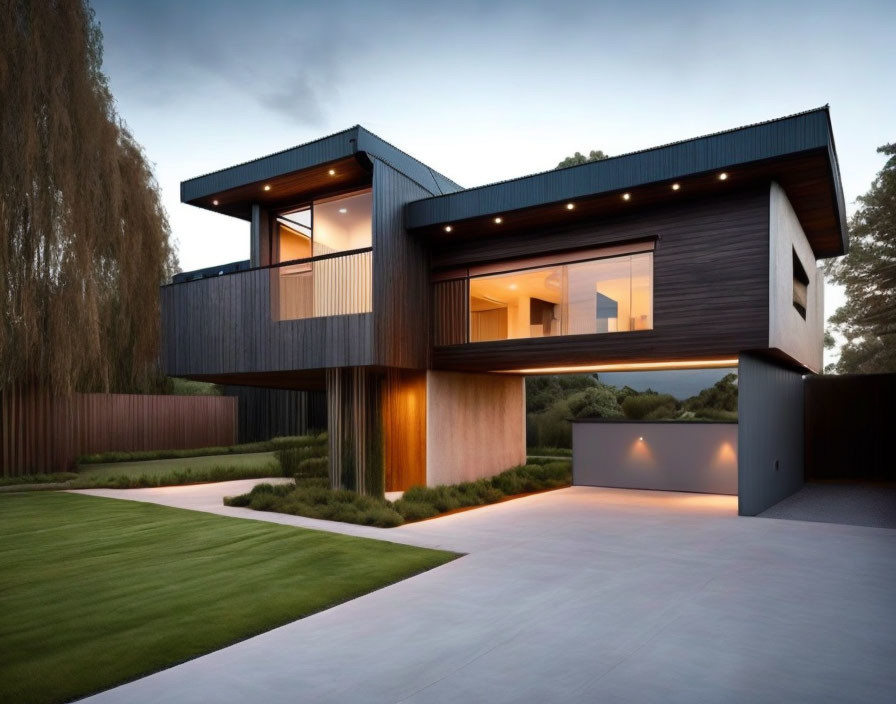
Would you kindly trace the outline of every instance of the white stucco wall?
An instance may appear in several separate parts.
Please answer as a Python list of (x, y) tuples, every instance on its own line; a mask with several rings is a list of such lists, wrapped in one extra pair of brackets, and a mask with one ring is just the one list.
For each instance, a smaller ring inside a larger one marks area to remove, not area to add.
[[(823, 355), (823, 331), (824, 327), (823, 298), (824, 281), (821, 271), (817, 268), (814, 254), (796, 215), (784, 190), (776, 183), (772, 183), (770, 191), (769, 236), (769, 346), (780, 350), (815, 372), (821, 371)], [(795, 251), (809, 279), (805, 320), (793, 305), (793, 255)]]
[(511, 467), (526, 463), (524, 377), (509, 375), (427, 371), (427, 445), (427, 485), (451, 484), (491, 476)]

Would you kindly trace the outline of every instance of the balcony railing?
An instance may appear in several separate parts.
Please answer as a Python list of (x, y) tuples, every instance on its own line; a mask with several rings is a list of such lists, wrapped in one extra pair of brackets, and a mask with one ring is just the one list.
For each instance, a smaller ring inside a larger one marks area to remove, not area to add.
[(372, 312), (372, 252), (371, 248), (330, 254), (278, 264), (270, 268), (271, 282), (271, 312), (273, 320), (291, 320)]

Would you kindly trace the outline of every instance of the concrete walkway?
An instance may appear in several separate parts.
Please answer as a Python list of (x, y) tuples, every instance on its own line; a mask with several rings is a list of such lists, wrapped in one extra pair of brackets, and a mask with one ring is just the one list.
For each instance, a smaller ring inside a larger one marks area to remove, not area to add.
[(737, 517), (734, 497), (576, 487), (534, 496), (390, 530), (358, 527), (223, 507), (220, 496), (244, 491), (252, 481), (184, 488), (86, 492), (311, 527), (471, 553), (447, 565), (251, 639), (91, 698), (90, 702), (472, 702), (891, 702), (896, 688), (896, 530)]

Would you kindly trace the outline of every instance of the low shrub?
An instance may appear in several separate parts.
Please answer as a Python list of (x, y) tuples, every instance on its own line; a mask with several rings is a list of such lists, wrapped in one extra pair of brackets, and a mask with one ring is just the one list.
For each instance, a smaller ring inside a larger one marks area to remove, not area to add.
[(527, 448), (527, 455), (531, 456), (554, 457), (572, 457), (572, 449), (565, 447), (555, 447), (535, 446)]
[(116, 488), (123, 489), (168, 486), (269, 477), (279, 472), (273, 464), (260, 467), (233, 467), (224, 465), (200, 469), (189, 469), (162, 474), (150, 474), (135, 476), (123, 475), (101, 476), (97, 477), (75, 475), (76, 478), (70, 480), (66, 488), (76, 489), (97, 488)]
[(65, 472), (59, 472), (48, 474), (33, 474), (5, 477), (0, 477), (0, 486), (28, 485), (54, 483), (62, 483), (67, 482), (78, 477), (77, 473)]
[[(402, 498), (392, 503), (381, 498), (361, 495), (347, 490), (333, 490), (328, 488), (328, 478), (317, 476), (297, 479), (295, 483), (278, 485), (260, 484), (247, 494), (225, 498), (224, 503), (229, 506), (245, 507), (322, 519), (382, 527), (393, 527), (403, 523), (427, 519), (452, 510), (495, 503), (512, 495), (567, 486), (571, 483), (571, 464), (567, 461), (548, 460), (515, 467), (493, 477), (459, 484), (433, 487), (414, 486), (403, 493)], [(305, 463), (321, 465), (320, 458), (304, 460)]]
[(101, 463), (126, 462), (167, 459), (173, 459), (232, 454), (243, 454), (276, 451), (292, 447), (309, 447), (322, 448), (325, 455), (327, 439), (326, 432), (314, 435), (278, 437), (265, 441), (228, 446), (182, 449), (127, 452), (108, 452), (85, 455), (78, 458), (78, 465)]
[(731, 411), (722, 410), (714, 408), (699, 408), (694, 411), (694, 416), (699, 419), (727, 422), (736, 422), (738, 419), (738, 414), (737, 410)]
[(301, 445), (303, 446), (288, 447), (276, 451), (275, 456), (280, 466), (283, 476), (289, 476), (297, 478), (326, 477), (328, 473), (327, 458), (327, 445)]
[(678, 402), (672, 395), (665, 394), (646, 393), (642, 394), (629, 396), (623, 400), (621, 406), (626, 418), (637, 420), (647, 419), (652, 413), (654, 418), (661, 417), (675, 417), (662, 415), (666, 413), (674, 413), (678, 406)]

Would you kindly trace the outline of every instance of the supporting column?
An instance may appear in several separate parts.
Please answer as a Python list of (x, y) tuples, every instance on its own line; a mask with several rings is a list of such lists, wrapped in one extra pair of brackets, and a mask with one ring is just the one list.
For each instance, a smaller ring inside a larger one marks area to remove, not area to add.
[(738, 494), (739, 514), (749, 516), (757, 515), (800, 489), (804, 482), (804, 408), (803, 373), (786, 368), (756, 354), (740, 354), (739, 359), (738, 382)]
[(525, 427), (525, 400), (524, 377), (515, 375), (427, 371), (426, 450), (426, 471), (427, 485), (452, 484), (491, 476), (526, 462)]
[(334, 488), (344, 488), (363, 494), (381, 496), (384, 490), (383, 477), (383, 435), (381, 417), (381, 376), (363, 367), (328, 369), (326, 374), (327, 394), (330, 485)]

